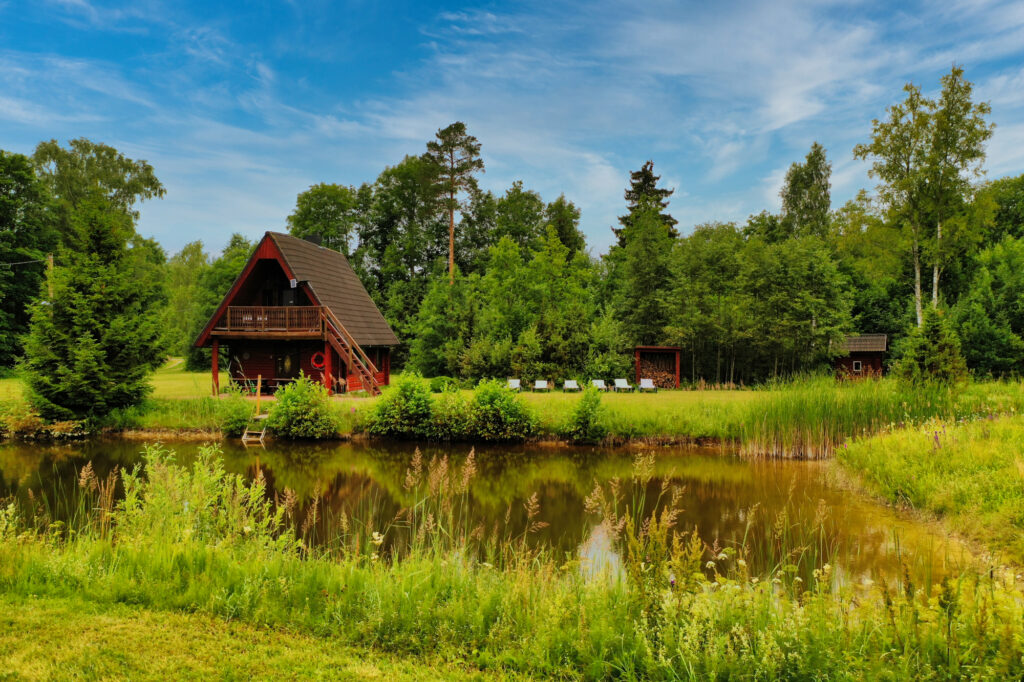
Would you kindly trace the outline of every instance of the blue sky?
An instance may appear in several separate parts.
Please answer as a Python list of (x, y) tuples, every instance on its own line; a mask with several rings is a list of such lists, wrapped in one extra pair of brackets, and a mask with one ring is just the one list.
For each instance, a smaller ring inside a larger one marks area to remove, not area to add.
[(139, 229), (172, 251), (197, 238), (217, 252), (235, 230), (254, 237), (269, 229), (282, 229), (298, 193), (317, 181), (360, 184), (409, 153), (420, 153), (438, 128), (462, 119), (481, 142), (487, 170), (480, 184), (500, 193), (518, 178), (549, 201), (563, 192), (582, 209), (582, 226), (595, 253), (607, 249), (629, 171), (650, 158), (668, 186), (677, 188), (671, 209), (684, 230), (707, 220), (740, 220), (765, 208), (777, 210), (782, 176), (816, 139), (826, 146), (833, 164), (833, 201), (836, 207), (872, 182), (850, 152), (911, 79), (932, 92), (953, 63), (963, 64), (979, 98), (991, 101), (997, 130), (989, 145), (988, 176), (1024, 173), (1024, 3), (996, 1), (924, 3), (852, 2), (693, 3), (604, 1), (515, 3), (331, 2), (306, 1), (242, 3), (72, 0), (0, 0), (0, 148), (27, 153), (42, 139), (86, 136), (151, 162), (168, 190), (166, 198), (143, 204)]

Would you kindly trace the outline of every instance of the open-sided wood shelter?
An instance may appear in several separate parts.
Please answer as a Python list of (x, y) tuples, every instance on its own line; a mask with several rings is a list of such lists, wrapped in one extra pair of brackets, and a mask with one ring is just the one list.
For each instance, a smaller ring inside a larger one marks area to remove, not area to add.
[(847, 336), (840, 349), (841, 355), (836, 358), (836, 370), (841, 376), (852, 377), (880, 376), (883, 371), (883, 363), (887, 349), (887, 334), (861, 334)]
[(399, 342), (343, 254), (286, 234), (267, 232), (195, 343), (196, 347), (211, 347), (214, 393), (218, 392), (219, 351), (227, 346), (231, 381), (254, 385), (258, 376), (270, 391), (298, 377), (300, 371), (323, 382), (330, 391), (366, 390), (375, 395), (390, 380), (390, 349)]
[(660, 388), (680, 388), (680, 347), (670, 346), (635, 346), (635, 357), (636, 382), (639, 386), (641, 378), (648, 378), (653, 380), (654, 384)]

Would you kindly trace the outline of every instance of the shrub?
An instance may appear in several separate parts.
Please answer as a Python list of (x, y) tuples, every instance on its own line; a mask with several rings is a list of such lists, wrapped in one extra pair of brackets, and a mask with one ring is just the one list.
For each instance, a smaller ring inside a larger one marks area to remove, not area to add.
[(595, 443), (604, 439), (608, 431), (602, 420), (603, 413), (600, 392), (592, 386), (588, 386), (582, 394), (570, 418), (563, 431), (564, 435), (571, 441), (581, 443)]
[(426, 435), (427, 428), (432, 416), (433, 400), (427, 383), (417, 375), (401, 375), (379, 400), (369, 417), (367, 423), (367, 430), (371, 435), (400, 438), (414, 438)]
[(430, 379), (429, 382), (430, 391), (433, 393), (441, 393), (447, 390), (451, 387), (457, 386), (457, 380), (453, 378), (445, 376), (438, 376)]
[(496, 380), (482, 381), (477, 388), (471, 405), (472, 431), (474, 438), (487, 441), (501, 441), (522, 440), (531, 436), (536, 430), (538, 420), (519, 395), (508, 389), (504, 382)]
[(271, 408), (267, 420), (268, 427), (277, 435), (294, 439), (319, 439), (331, 437), (337, 434), (339, 424), (338, 419), (333, 410), (326, 388), (302, 374), (300, 378), (276, 392), (276, 401)]
[(243, 434), (253, 416), (254, 406), (242, 396), (240, 389), (231, 386), (226, 392), (226, 396), (219, 400), (218, 409), (218, 423), (224, 435), (230, 437), (238, 437)]
[(469, 400), (452, 384), (449, 389), (445, 391), (434, 400), (431, 417), (426, 427), (425, 436), (430, 439), (444, 441), (463, 440), (470, 436), (470, 430), (472, 419), (472, 410)]

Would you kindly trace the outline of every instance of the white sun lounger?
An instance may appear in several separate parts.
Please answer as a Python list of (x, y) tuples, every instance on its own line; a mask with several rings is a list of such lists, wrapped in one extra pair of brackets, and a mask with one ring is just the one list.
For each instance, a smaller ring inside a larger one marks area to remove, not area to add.
[(648, 378), (641, 378), (640, 381), (639, 389), (641, 392), (645, 391), (649, 391), (658, 392), (658, 387), (654, 383), (652, 379)]
[(579, 391), (581, 390), (576, 380), (569, 379), (564, 381), (563, 386), (563, 392), (575, 391)]
[(618, 392), (625, 391), (633, 391), (634, 389), (632, 385), (630, 385), (626, 379), (614, 379), (614, 391)]
[(607, 391), (608, 389), (606, 385), (604, 380), (600, 379), (592, 379), (591, 384), (596, 388), (601, 391)]
[(512, 390), (517, 392), (521, 390), (521, 379), (508, 379), (508, 388)]
[(550, 389), (549, 385), (547, 380), (539, 379), (535, 381), (533, 388), (534, 391), (549, 391)]

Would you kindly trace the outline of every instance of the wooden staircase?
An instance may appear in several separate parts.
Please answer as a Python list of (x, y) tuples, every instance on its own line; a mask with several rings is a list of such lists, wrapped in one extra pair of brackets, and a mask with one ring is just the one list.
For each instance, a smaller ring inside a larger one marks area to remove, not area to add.
[(325, 305), (321, 311), (325, 339), (338, 354), (342, 358), (346, 359), (346, 366), (355, 372), (360, 378), (363, 388), (371, 395), (375, 396), (381, 393), (380, 385), (375, 377), (378, 371), (373, 363), (354, 339), (336, 317)]

